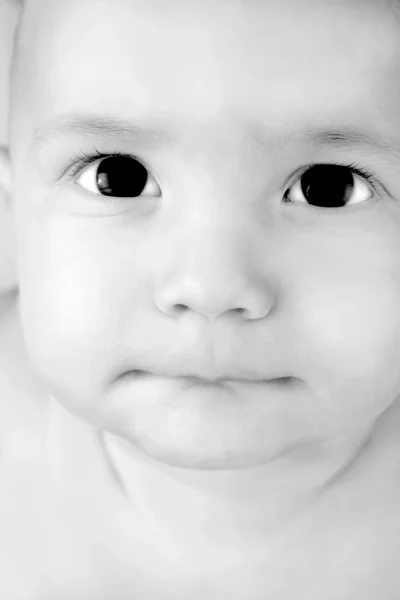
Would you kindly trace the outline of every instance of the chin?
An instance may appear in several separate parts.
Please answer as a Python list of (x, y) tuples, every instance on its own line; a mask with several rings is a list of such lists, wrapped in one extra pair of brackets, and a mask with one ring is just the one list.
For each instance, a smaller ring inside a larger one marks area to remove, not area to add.
[(153, 431), (130, 428), (126, 422), (124, 427), (114, 425), (103, 428), (103, 432), (110, 434), (121, 441), (127, 451), (141, 461), (148, 460), (170, 467), (201, 471), (226, 471), (252, 469), (261, 467), (289, 452), (293, 452), (293, 444), (282, 444), (276, 441), (268, 444), (264, 437), (263, 444), (256, 444), (254, 440), (241, 438), (229, 439), (221, 433), (215, 432), (215, 435), (203, 431), (203, 435), (192, 438), (174, 435), (166, 429), (162, 434)]

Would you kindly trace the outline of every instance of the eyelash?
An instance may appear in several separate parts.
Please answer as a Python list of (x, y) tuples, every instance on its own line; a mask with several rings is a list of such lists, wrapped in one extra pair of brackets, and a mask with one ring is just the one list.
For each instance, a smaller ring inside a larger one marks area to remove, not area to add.
[(94, 152), (92, 154), (82, 151), (75, 156), (75, 160), (77, 163), (72, 166), (67, 172), (66, 175), (71, 178), (74, 178), (83, 169), (94, 162), (103, 158), (118, 157), (129, 157), (138, 162), (142, 162), (138, 158), (132, 155), (120, 152), (108, 153), (103, 153), (94, 148)]
[[(138, 158), (132, 155), (120, 152), (110, 153), (103, 153), (94, 148), (94, 152), (90, 154), (82, 151), (75, 156), (76, 163), (68, 170), (67, 175), (68, 177), (73, 178), (83, 169), (94, 162), (103, 158), (118, 157), (129, 157), (138, 162), (142, 162)], [(368, 181), (376, 192), (377, 182), (373, 173), (367, 170), (356, 163), (345, 164), (338, 162), (330, 163), (334, 166), (347, 168), (357, 175)], [(306, 173), (312, 168), (320, 163), (314, 163), (301, 170), (299, 177), (303, 176)]]
[[(367, 181), (374, 188), (375, 192), (379, 184), (378, 183), (375, 176), (372, 172), (365, 169), (355, 162), (348, 164), (337, 162), (323, 164), (330, 164), (333, 166), (342, 167), (346, 168), (350, 170), (355, 174), (361, 177)], [(303, 176), (306, 173), (314, 167), (321, 163), (314, 163), (304, 168), (300, 173), (299, 177)]]

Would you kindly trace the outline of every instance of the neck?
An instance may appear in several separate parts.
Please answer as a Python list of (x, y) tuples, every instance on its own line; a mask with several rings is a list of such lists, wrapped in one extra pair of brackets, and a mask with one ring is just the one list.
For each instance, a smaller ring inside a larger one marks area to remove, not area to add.
[(370, 433), (369, 429), (347, 437), (295, 448), (264, 466), (247, 470), (225, 471), (199, 471), (177, 468), (161, 464), (142, 455), (128, 443), (110, 434), (104, 435), (104, 448), (117, 474), (123, 490), (134, 511), (140, 518), (140, 522), (157, 531), (157, 540), (162, 535), (168, 546), (182, 551), (220, 555), (236, 548), (254, 553), (265, 547), (267, 541), (280, 535), (291, 525), (307, 520), (310, 512), (338, 482), (351, 466)]
[[(173, 556), (177, 564), (206, 565), (223, 572), (224, 567), (241, 564), (244, 556), (255, 562), (281, 545), (285, 548), (296, 531), (300, 557), (306, 536), (313, 538), (324, 528), (347, 531), (355, 516), (360, 518), (360, 510), (387, 510), (393, 490), (397, 486), (400, 404), (396, 402), (368, 428), (343, 438), (295, 449), (262, 467), (235, 471), (195, 471), (167, 466), (147, 457), (126, 442), (110, 434), (98, 431), (52, 402), (54, 418), (49, 428), (48, 455), (63, 491), (62, 495), (69, 507), (73, 506), (82, 528), (86, 528), (97, 539), (125, 561), (128, 554), (133, 552), (139, 541), (141, 555), (148, 551), (153, 565), (155, 553), (171, 571)], [(364, 522), (369, 523), (376, 518), (367, 513)]]

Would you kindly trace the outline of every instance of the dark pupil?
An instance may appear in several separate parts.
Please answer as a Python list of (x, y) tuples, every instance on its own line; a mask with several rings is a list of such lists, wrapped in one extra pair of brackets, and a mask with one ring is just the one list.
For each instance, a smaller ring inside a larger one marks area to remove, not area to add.
[(353, 174), (349, 168), (335, 165), (316, 165), (308, 170), (301, 178), (301, 186), (305, 199), (312, 205), (323, 205), (329, 207), (336, 207), (343, 206), (347, 203), (351, 196), (354, 188), (354, 178)]
[(148, 173), (145, 167), (130, 157), (118, 157), (109, 157), (102, 160), (99, 164), (97, 171), (97, 185), (100, 192), (105, 195), (119, 197), (135, 197), (140, 195), (145, 188), (148, 177)]

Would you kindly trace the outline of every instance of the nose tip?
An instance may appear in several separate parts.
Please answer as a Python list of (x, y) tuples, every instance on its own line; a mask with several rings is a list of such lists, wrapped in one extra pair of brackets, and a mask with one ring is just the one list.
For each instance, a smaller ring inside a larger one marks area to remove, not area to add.
[(222, 316), (239, 317), (246, 320), (260, 319), (268, 315), (275, 298), (274, 290), (271, 281), (267, 281), (258, 261), (248, 252), (242, 252), (243, 242), (239, 243), (237, 233), (235, 238), (230, 234), (222, 235), (218, 229), (219, 236), (214, 232), (217, 239), (207, 237), (203, 242), (198, 234), (186, 252), (180, 245), (173, 254), (167, 267), (167, 272), (162, 273), (155, 291), (155, 299), (158, 310), (170, 316), (179, 316), (186, 312), (197, 313), (212, 321)]
[[(174, 291), (165, 289), (158, 295), (156, 303), (160, 311), (170, 316), (179, 316), (185, 313), (193, 312), (201, 315), (210, 321), (214, 321), (224, 316), (230, 315), (248, 320), (260, 319), (266, 316), (270, 310), (271, 306), (271, 302), (270, 293), (250, 290), (248, 294), (238, 294), (239, 298), (235, 298), (227, 294), (214, 294), (212, 289), (204, 289), (200, 296), (191, 296), (178, 286)], [(219, 310), (210, 311), (206, 306), (212, 303), (220, 307)], [(184, 296), (184, 302), (176, 302), (179, 296)]]

